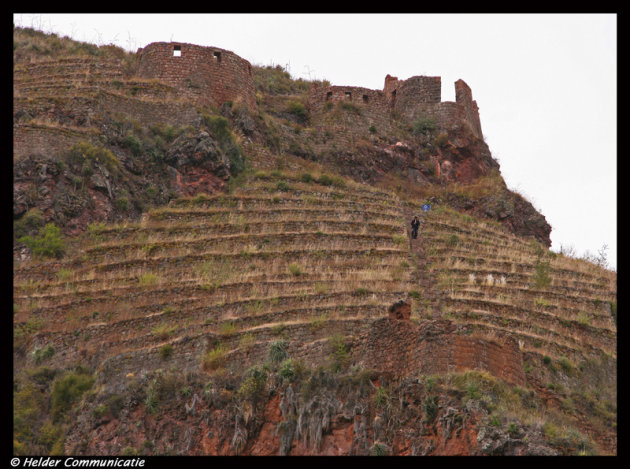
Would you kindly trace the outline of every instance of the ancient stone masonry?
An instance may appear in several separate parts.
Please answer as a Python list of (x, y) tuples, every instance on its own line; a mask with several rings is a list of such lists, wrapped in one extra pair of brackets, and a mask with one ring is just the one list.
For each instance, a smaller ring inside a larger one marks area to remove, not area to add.
[(145, 78), (156, 78), (176, 87), (195, 98), (201, 104), (220, 106), (226, 102), (241, 102), (253, 109), (257, 108), (251, 64), (237, 55), (230, 51), (214, 47), (204, 47), (186, 43), (160, 42), (150, 44), (138, 50), (138, 65), (137, 76)]
[(356, 356), (375, 367), (380, 371), (391, 373), (395, 375), (416, 373), (425, 375), (475, 369), (486, 371), (510, 383), (522, 386), (527, 382), (523, 369), (523, 360), (517, 341), (508, 336), (495, 340), (473, 337), (458, 332), (456, 324), (447, 320), (425, 321), (417, 325), (409, 321), (393, 319), (390, 314), (390, 318), (383, 318), (373, 321), (367, 334), (361, 336), (356, 345)]
[(416, 76), (403, 80), (387, 75), (383, 91), (356, 87), (340, 86), (320, 87), (314, 84), (311, 89), (309, 103), (311, 113), (316, 116), (320, 115), (327, 107), (342, 102), (350, 103), (360, 108), (362, 113), (376, 123), (382, 123), (381, 127), (395, 115), (411, 123), (420, 117), (433, 118), (440, 129), (447, 130), (456, 129), (462, 125), (468, 126), (475, 137), (483, 139), (477, 105), (472, 98), (470, 87), (461, 79), (455, 83), (456, 102), (441, 101), (441, 77)]

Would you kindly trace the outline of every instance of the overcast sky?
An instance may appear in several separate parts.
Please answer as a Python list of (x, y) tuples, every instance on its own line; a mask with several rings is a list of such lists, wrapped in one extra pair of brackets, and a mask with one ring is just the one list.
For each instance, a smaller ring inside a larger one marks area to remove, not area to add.
[(606, 244), (609, 266), (617, 268), (617, 16), (613, 14), (216, 14), (15, 14), (13, 23), (100, 45), (112, 43), (133, 51), (152, 42), (175, 41), (228, 49), (256, 65), (282, 65), (294, 78), (325, 79), (333, 84), (382, 89), (387, 73), (403, 80), (415, 75), (442, 76), (442, 101), (455, 100), (454, 82), (461, 78), (468, 84), (479, 107), (482, 130), (493, 156), (499, 161), (502, 174), (509, 188), (525, 196), (546, 218), (551, 227), (552, 250), (573, 247), (579, 256), (588, 251), (595, 255)]

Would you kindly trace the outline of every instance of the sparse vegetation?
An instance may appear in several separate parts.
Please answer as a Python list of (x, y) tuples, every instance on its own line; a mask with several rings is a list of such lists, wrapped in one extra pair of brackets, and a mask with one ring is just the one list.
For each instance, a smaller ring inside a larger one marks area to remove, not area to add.
[(53, 223), (47, 223), (40, 231), (39, 236), (24, 236), (17, 240), (21, 243), (25, 243), (35, 256), (53, 258), (61, 258), (65, 254), (66, 246), (61, 234), (61, 229)]
[(64, 419), (67, 413), (73, 405), (80, 399), (82, 395), (92, 387), (94, 383), (94, 377), (90, 374), (82, 370), (72, 372), (68, 372), (54, 382), (51, 394), (51, 413), (55, 422)]
[(413, 122), (413, 131), (417, 134), (424, 134), (431, 131), (436, 130), (437, 126), (435, 119), (425, 116), (420, 116)]
[(268, 356), (272, 363), (277, 364), (283, 361), (288, 358), (288, 342), (284, 340), (275, 340), (270, 344), (269, 349)]
[(213, 348), (205, 353), (202, 360), (202, 366), (204, 370), (209, 371), (214, 371), (218, 369), (223, 367), (226, 362), (226, 356), (228, 351), (226, 347), (220, 344), (218, 344)]

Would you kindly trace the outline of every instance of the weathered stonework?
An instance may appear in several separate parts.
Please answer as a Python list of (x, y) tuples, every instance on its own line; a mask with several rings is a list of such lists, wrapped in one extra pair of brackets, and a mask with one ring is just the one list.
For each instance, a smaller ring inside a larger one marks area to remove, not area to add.
[(257, 107), (256, 102), (251, 64), (237, 55), (230, 51), (214, 47), (204, 47), (186, 43), (161, 42), (149, 44), (137, 51), (138, 63), (137, 76), (145, 78), (155, 78), (177, 87), (203, 104), (219, 106), (226, 102), (241, 102), (253, 109)]
[(455, 83), (456, 102), (441, 101), (441, 77), (415, 76), (403, 81), (387, 74), (383, 90), (372, 90), (364, 88), (345, 86), (320, 87), (314, 84), (310, 91), (309, 107), (312, 114), (318, 117), (329, 107), (340, 102), (350, 103), (360, 109), (361, 113), (382, 129), (387, 129), (392, 116), (396, 115), (411, 123), (421, 116), (434, 119), (438, 127), (444, 130), (457, 129), (463, 125), (468, 126), (473, 135), (479, 139), (483, 139), (477, 105), (472, 98), (470, 87), (461, 79)]
[(439, 374), (474, 369), (485, 371), (512, 384), (523, 386), (527, 382), (523, 369), (523, 359), (517, 341), (508, 336), (498, 340), (474, 337), (458, 332), (456, 324), (452, 321), (444, 320), (423, 321), (417, 325), (407, 321), (394, 320), (390, 317), (374, 320), (370, 325), (369, 331), (357, 341), (356, 354), (364, 363), (369, 364), (380, 371), (398, 376), (415, 374), (422, 375)]

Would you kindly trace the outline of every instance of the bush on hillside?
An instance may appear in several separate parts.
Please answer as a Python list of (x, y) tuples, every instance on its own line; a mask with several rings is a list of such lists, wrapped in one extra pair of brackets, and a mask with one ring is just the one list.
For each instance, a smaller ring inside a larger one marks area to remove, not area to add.
[(39, 236), (24, 236), (18, 239), (18, 242), (25, 243), (35, 256), (41, 257), (62, 258), (65, 252), (65, 243), (61, 236), (61, 229), (53, 223), (47, 223), (40, 231)]

